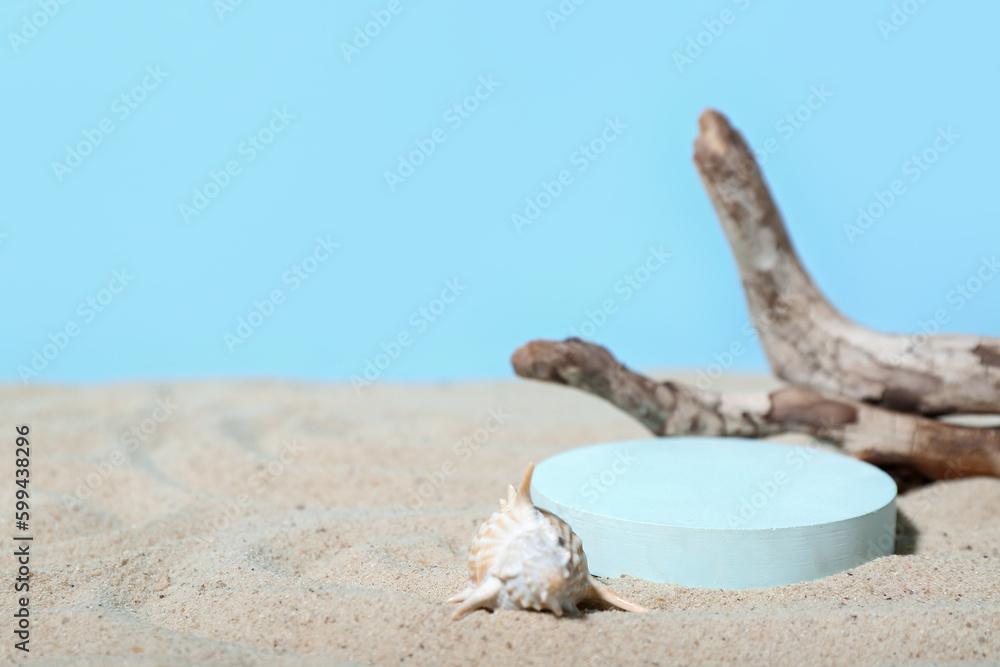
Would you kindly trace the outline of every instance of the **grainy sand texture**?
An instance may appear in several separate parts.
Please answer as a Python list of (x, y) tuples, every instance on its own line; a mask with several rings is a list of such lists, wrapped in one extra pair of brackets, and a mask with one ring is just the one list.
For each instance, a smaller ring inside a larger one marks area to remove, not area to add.
[[(264, 381), (206, 382), (79, 387), (0, 387), (0, 417), (6, 453), (0, 461), (3, 613), (0, 662), (57, 665), (177, 664), (258, 665), (414, 664), (425, 665), (657, 665), (680, 664), (840, 665), (933, 664), (961, 659), (973, 664), (1000, 664), (1000, 480), (979, 478), (933, 484), (899, 497), (903, 531), (894, 555), (815, 582), (757, 590), (702, 590), (619, 577), (607, 582), (621, 594), (655, 611), (644, 615), (593, 607), (577, 618), (558, 618), (548, 613), (480, 611), (454, 623), (446, 599), (465, 587), (469, 540), (528, 464), (573, 447), (616, 439), (650, 437), (634, 420), (597, 399), (566, 388), (513, 380), (508, 382), (369, 387), (357, 394), (350, 386)], [(31, 501), (30, 655), (14, 649), (14, 425), (31, 424)], [(727, 378), (716, 387), (766, 386), (771, 380)]]

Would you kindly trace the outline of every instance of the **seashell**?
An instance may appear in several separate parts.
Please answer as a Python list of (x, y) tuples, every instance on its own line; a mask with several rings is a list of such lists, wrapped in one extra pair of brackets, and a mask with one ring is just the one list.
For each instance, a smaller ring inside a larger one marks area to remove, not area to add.
[(534, 466), (530, 463), (519, 489), (509, 486), (507, 500), (500, 499), (500, 509), (481, 525), (472, 543), (469, 556), (470, 581), (468, 588), (448, 601), (461, 604), (452, 617), (456, 620), (476, 609), (519, 609), (550, 610), (558, 616), (568, 613), (580, 613), (576, 605), (587, 600), (601, 600), (624, 610), (638, 612), (649, 612), (646, 608), (624, 599), (590, 575), (581, 540), (563, 520), (551, 513), (533, 506), (530, 495), (530, 485)]

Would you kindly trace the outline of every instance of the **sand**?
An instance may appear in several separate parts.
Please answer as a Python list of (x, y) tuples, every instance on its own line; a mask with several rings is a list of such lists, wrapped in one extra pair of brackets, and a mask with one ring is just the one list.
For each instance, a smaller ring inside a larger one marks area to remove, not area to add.
[[(933, 484), (900, 497), (899, 506), (906, 528), (894, 555), (815, 582), (758, 590), (701, 590), (620, 577), (608, 582), (623, 595), (655, 610), (645, 615), (593, 608), (579, 618), (558, 618), (548, 613), (480, 611), (454, 623), (446, 599), (464, 587), (469, 539), (528, 463), (576, 446), (614, 439), (649, 437), (636, 422), (599, 400), (563, 387), (513, 380), (509, 382), (366, 387), (359, 395), (348, 386), (262, 381), (111, 385), (98, 387), (0, 386), (0, 418), (9, 453), (0, 460), (4, 586), (1, 661), (55, 665), (157, 664), (400, 664), (653, 665), (702, 663), (872, 665), (966, 660), (971, 664), (1000, 664), (1000, 480), (979, 478)], [(31, 424), (32, 577), (30, 655), (13, 649), (13, 534), (14, 424)], [(722, 385), (762, 386), (773, 380), (728, 378)]]

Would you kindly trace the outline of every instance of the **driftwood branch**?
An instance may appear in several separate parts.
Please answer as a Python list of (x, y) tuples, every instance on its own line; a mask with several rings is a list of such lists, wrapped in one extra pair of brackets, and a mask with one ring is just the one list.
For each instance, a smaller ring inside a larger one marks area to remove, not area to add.
[(569, 385), (604, 398), (643, 423), (652, 433), (663, 436), (681, 435), (759, 437), (784, 433), (803, 433), (830, 440), (855, 457), (886, 467), (912, 469), (933, 480), (978, 475), (1000, 476), (1000, 428), (977, 428), (948, 424), (913, 414), (904, 414), (843, 397), (826, 396), (794, 385), (768, 393), (742, 394), (722, 394), (679, 383), (654, 381), (628, 369), (599, 345), (572, 338), (562, 342), (535, 340), (516, 350), (511, 359), (515, 372), (522, 377)]
[(630, 371), (602, 347), (573, 338), (563, 342), (532, 341), (515, 352), (511, 360), (519, 376), (574, 386), (604, 398), (636, 418), (657, 435), (689, 435), (758, 437), (793, 432), (824, 438), (841, 446), (846, 453), (876, 464), (909, 481), (983, 475), (1000, 476), (1000, 428), (977, 428), (944, 423), (927, 417), (949, 413), (1000, 413), (1000, 339), (957, 335), (907, 336), (875, 332), (846, 319), (818, 290), (800, 263), (757, 163), (740, 134), (717, 111), (706, 110), (701, 117), (693, 158), (734, 253), (754, 323), (774, 373), (794, 386), (759, 394), (720, 394), (673, 382), (659, 383)]
[(841, 395), (899, 411), (936, 415), (955, 412), (1000, 413), (1000, 339), (959, 335), (911, 336), (880, 333), (860, 326), (839, 313), (817, 289), (799, 261), (757, 163), (740, 135), (720, 113), (707, 109), (700, 118), (700, 136), (696, 139), (694, 160), (735, 256), (751, 314), (774, 374), (790, 383), (829, 395)]

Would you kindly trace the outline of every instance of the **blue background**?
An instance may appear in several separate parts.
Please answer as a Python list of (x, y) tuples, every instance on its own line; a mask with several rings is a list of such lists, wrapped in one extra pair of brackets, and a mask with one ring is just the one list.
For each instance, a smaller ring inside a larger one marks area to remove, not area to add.
[[(633, 367), (705, 367), (738, 340), (748, 349), (732, 367), (763, 371), (767, 361), (743, 329), (749, 316), (729, 249), (690, 159), (699, 113), (708, 105), (724, 111), (754, 146), (777, 140), (764, 169), (801, 257), (821, 288), (845, 314), (878, 329), (909, 332), (944, 307), (950, 330), (998, 335), (999, 279), (958, 310), (947, 296), (998, 249), (996, 82), (1000, 53), (995, 36), (1000, 4), (927, 2), (890, 34), (878, 27), (893, 14), (892, 2), (584, 2), (563, 21), (552, 22), (560, 3), (399, 2), (400, 11), (354, 54), (344, 49), (388, 2), (244, 2), (223, 13), (211, 2), (69, 2), (33, 33), (23, 23), (49, 2), (5, 2), (0, 13), (4, 134), (0, 171), (3, 381), (20, 382), (19, 370), (72, 322), (79, 330), (28, 382), (100, 382), (133, 379), (252, 376), (347, 380), (403, 331), (413, 342), (377, 376), (381, 380), (510, 377), (509, 354), (531, 338), (565, 338), (608, 298), (618, 308), (591, 336)], [(895, 179), (904, 179), (906, 190), (871, 228), (851, 242), (844, 228)], [(518, 231), (510, 218), (565, 168), (574, 180), (532, 224)], [(916, 182), (905, 180), (903, 164), (949, 126), (961, 137)], [(178, 210), (233, 159), (241, 172), (190, 222)], [(410, 176), (390, 190), (385, 175), (439, 127), (446, 138)], [(244, 342), (228, 346), (224, 337), (276, 288), (286, 298)], [(644, 263), (650, 246), (661, 247), (673, 257), (627, 300), (615, 284)], [(53, 165), (106, 118), (115, 127), (72, 172), (57, 175)], [(577, 149), (599, 136), (609, 117), (628, 126), (582, 173), (572, 160)], [(340, 245), (297, 290), (283, 278), (314, 249), (321, 235)], [(422, 331), (411, 318), (455, 278), (467, 289)], [(276, 108), (295, 116), (251, 162), (239, 147), (267, 125)], [(777, 124), (823, 85), (833, 95), (790, 135)], [(135, 278), (90, 320), (80, 308), (124, 268)], [(499, 84), (458, 127), (444, 113), (476, 92), (480, 77)], [(132, 94), (150, 67), (167, 74), (155, 87)], [(675, 60), (700, 35), (705, 47), (687, 64)], [(122, 119), (121, 95), (143, 97)], [(726, 9), (730, 24), (712, 23)]]

